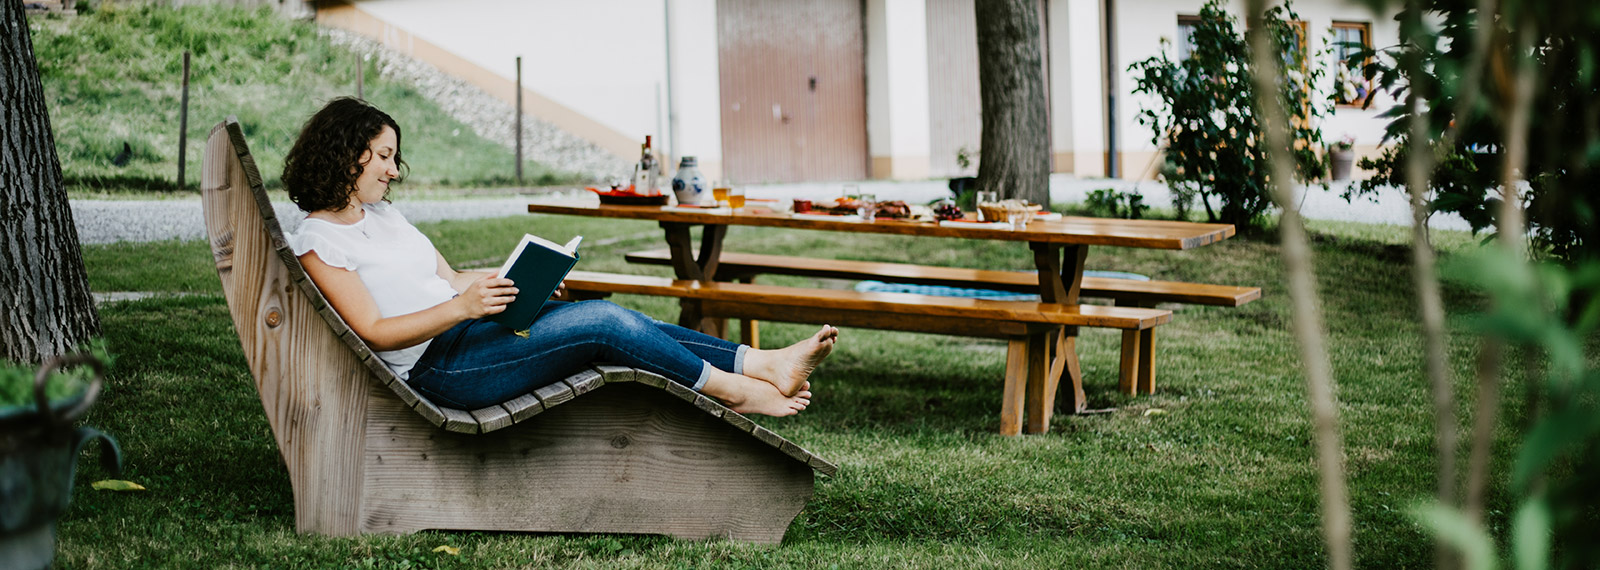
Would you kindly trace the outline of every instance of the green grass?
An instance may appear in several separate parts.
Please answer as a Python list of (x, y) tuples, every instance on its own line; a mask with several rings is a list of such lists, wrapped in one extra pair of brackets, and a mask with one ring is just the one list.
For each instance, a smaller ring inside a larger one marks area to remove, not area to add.
[[(269, 187), (277, 186), (283, 160), (305, 120), (331, 98), (355, 94), (356, 55), (318, 35), (313, 24), (280, 18), (269, 9), (249, 10), (211, 6), (168, 8), (146, 4), (105, 3), (91, 14), (69, 19), (30, 18), (29, 22), (64, 177), (72, 190), (156, 191), (173, 189), (177, 173), (183, 51), (192, 51), (186, 154), (185, 188), (197, 188), (205, 139), (212, 126), (229, 116), (237, 115)], [(410, 87), (378, 76), (374, 62), (365, 66), (364, 97), (393, 116), (402, 127), (405, 158), (415, 173), (407, 187), (512, 185), (515, 160), (511, 149), (480, 137)], [(530, 162), (525, 163), (525, 179), (537, 185), (573, 180), (570, 174)], [(132, 158), (123, 168), (111, 163), (128, 143)]]
[[(819, 479), (815, 494), (778, 548), (651, 537), (442, 532), (337, 539), (294, 534), (291, 491), (202, 242), (84, 247), (92, 287), (195, 292), (201, 295), (111, 304), (100, 310), (112, 351), (119, 356), (107, 394), (87, 422), (119, 437), (129, 461), (126, 477), (151, 489), (134, 495), (90, 491), (87, 482), (107, 476), (85, 459), (71, 511), (61, 525), (60, 568), (822, 568), (1109, 567), (1308, 568), (1324, 566), (1309, 416), (1277, 244), (1268, 238), (1238, 238), (1187, 252), (1094, 248), (1090, 268), (1134, 271), (1161, 278), (1262, 286), (1263, 299), (1240, 308), (1174, 307), (1175, 319), (1159, 331), (1157, 394), (1133, 399), (1115, 394), (1119, 335), (1085, 329), (1080, 345), (1091, 407), (1112, 409), (1103, 415), (1056, 415), (1048, 435), (1007, 438), (996, 435), (1005, 345), (990, 340), (846, 329), (834, 355), (817, 372), (815, 405), (801, 416), (760, 422), (841, 465), (839, 476)], [(1362, 567), (1409, 568), (1431, 565), (1432, 545), (1403, 512), (1434, 489), (1432, 422), (1410, 281), (1405, 229), (1354, 224), (1314, 224), (1318, 275), (1340, 401), (1358, 561)], [(449, 260), (496, 262), (526, 230), (557, 240), (584, 233), (584, 269), (665, 275), (666, 268), (626, 265), (621, 253), (660, 246), (660, 231), (653, 223), (518, 215), (504, 219), (422, 225)], [(1017, 244), (733, 227), (728, 249), (1014, 269), (1031, 268), (1028, 252)], [(1466, 395), (1476, 343), (1461, 317), (1484, 301), (1457, 284), (1447, 283), (1451, 368)], [(1522, 365), (1513, 354), (1505, 426), (1521, 425)], [(621, 295), (618, 302), (666, 320), (677, 314), (673, 301)], [(771, 323), (763, 329), (769, 345), (796, 341), (812, 328)], [(1517, 436), (1508, 426), (1500, 434), (1495, 461), (1504, 474)], [(1503, 487), (1490, 496), (1490, 522), (1503, 528), (1508, 515)], [(1442, 232), (1434, 237), (1448, 252), (1469, 246), (1471, 237)], [(445, 544), (462, 548), (459, 558), (429, 552)]]

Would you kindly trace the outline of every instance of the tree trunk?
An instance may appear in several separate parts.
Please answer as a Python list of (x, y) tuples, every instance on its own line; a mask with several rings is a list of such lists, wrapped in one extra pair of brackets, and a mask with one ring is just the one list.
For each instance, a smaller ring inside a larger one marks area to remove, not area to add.
[(1040, 5), (1037, 0), (978, 0), (975, 4), (979, 64), (982, 130), (978, 186), (980, 190), (999, 192), (999, 196), (1048, 205), (1049, 194), (1050, 148), (1046, 89), (1041, 49)]
[(65, 189), (22, 2), (0, 0), (0, 358), (22, 363), (37, 363), (53, 355), (66, 353), (100, 333), (100, 326), (87, 281), (75, 227)]

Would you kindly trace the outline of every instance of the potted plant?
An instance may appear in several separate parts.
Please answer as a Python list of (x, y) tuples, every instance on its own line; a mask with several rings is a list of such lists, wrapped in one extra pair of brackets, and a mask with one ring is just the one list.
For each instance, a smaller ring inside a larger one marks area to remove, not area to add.
[[(965, 199), (965, 195), (976, 190), (977, 186), (977, 177), (954, 177), (949, 180), (949, 189), (958, 204), (968, 204), (969, 201)], [(976, 151), (970, 150), (965, 145), (957, 150), (956, 159), (957, 165), (963, 173), (969, 172), (972, 165), (972, 158)]]
[(101, 358), (84, 352), (49, 360), (36, 371), (0, 360), (0, 568), (30, 570), (49, 567), (54, 557), (56, 520), (68, 507), (78, 452), (89, 440), (100, 439), (102, 446), (100, 460), (103, 467), (115, 476), (121, 469), (120, 449), (112, 438), (92, 428), (72, 426), (93, 404), (101, 388), (105, 366)]
[(1347, 134), (1330, 145), (1329, 150), (1331, 177), (1334, 181), (1349, 180), (1354, 158), (1353, 146), (1355, 137)]

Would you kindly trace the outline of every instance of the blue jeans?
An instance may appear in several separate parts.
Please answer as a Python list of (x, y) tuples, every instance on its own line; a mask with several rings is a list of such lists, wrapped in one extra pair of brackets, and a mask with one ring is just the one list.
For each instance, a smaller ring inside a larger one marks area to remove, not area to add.
[(482, 319), (464, 321), (435, 338), (411, 370), (407, 382), (435, 404), (468, 410), (499, 404), (558, 381), (594, 362), (616, 363), (653, 372), (698, 391), (704, 384), (712, 368), (742, 374), (744, 356), (749, 347), (660, 321), (606, 301), (546, 302), (525, 339), (503, 325)]

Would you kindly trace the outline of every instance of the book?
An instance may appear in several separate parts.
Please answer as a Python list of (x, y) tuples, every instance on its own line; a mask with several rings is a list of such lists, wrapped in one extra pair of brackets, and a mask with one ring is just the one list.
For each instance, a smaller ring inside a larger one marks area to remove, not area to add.
[(543, 238), (526, 233), (495, 276), (512, 279), (519, 291), (515, 300), (508, 304), (503, 312), (488, 316), (488, 319), (518, 331), (528, 330), (535, 318), (579, 259), (576, 250), (583, 236), (577, 236), (563, 246)]

